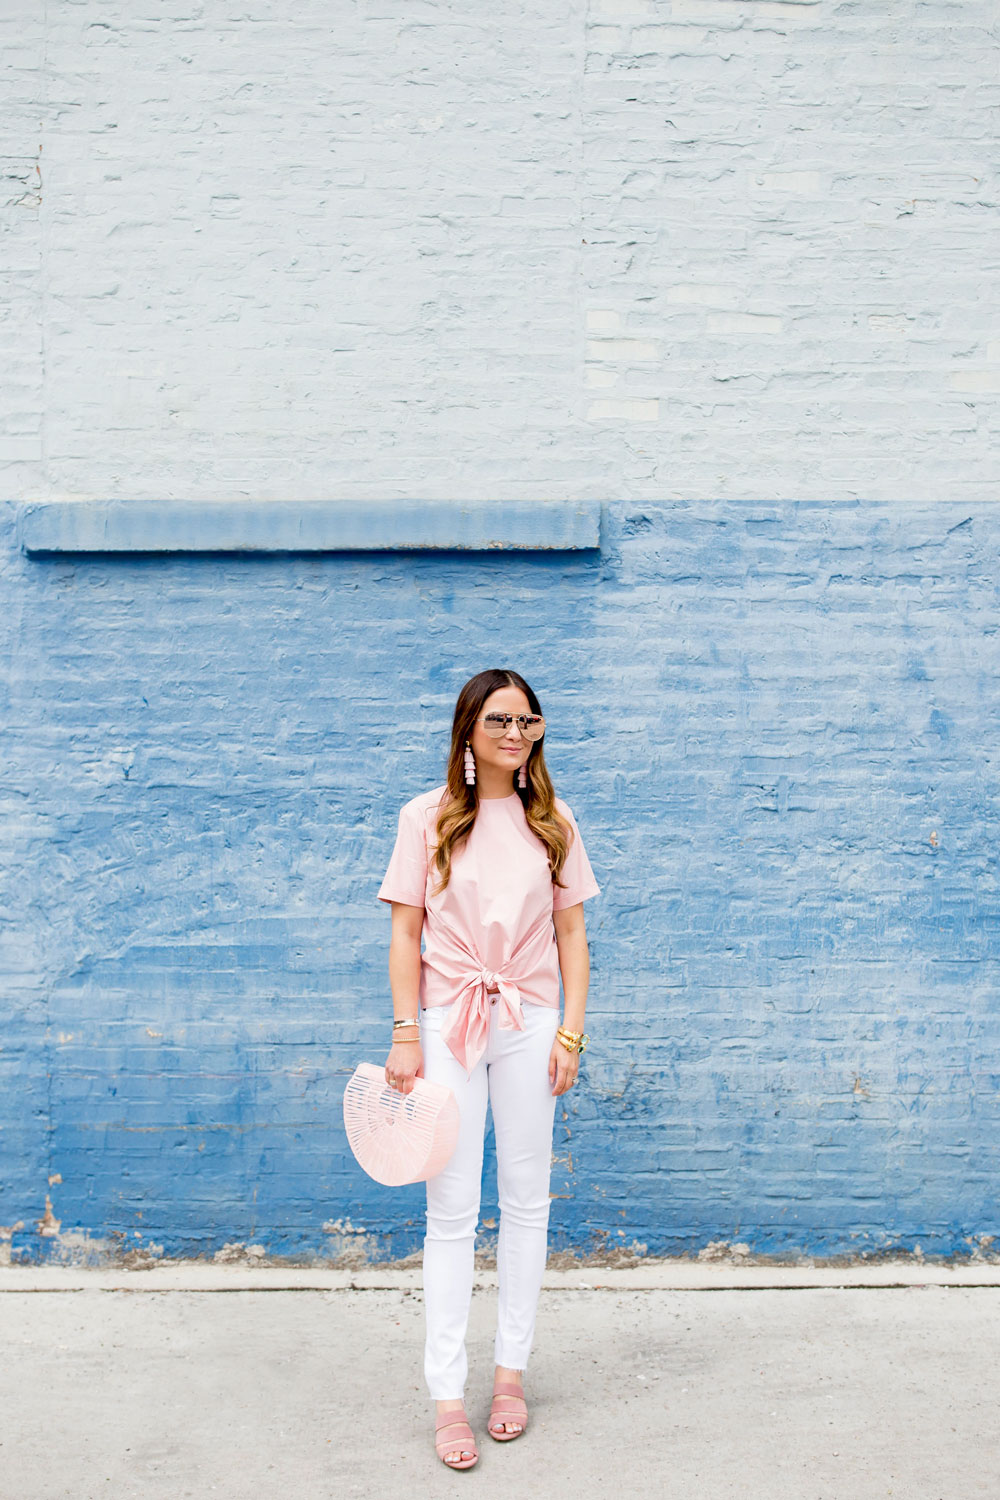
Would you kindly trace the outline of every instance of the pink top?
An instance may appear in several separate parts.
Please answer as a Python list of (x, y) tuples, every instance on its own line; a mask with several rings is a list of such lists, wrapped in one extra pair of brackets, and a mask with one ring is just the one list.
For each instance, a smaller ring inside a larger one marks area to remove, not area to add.
[(437, 810), (448, 788), (444, 784), (410, 799), (400, 810), (396, 843), (377, 899), (424, 907), (423, 939), (419, 998), (421, 1007), (450, 1006), (441, 1034), (460, 1063), (470, 1073), (485, 1050), (489, 1029), (489, 988), (498, 992), (501, 1028), (524, 1030), (521, 1002), (559, 1007), (558, 951), (551, 914), (600, 894), (573, 813), (559, 796), (554, 805), (574, 832), (560, 878), (565, 888), (553, 885), (545, 846), (529, 829), (520, 797), (516, 792), (505, 798), (480, 800), (475, 821), (465, 843), (452, 851), (450, 882), (443, 892), (431, 893), (440, 878), (432, 864)]

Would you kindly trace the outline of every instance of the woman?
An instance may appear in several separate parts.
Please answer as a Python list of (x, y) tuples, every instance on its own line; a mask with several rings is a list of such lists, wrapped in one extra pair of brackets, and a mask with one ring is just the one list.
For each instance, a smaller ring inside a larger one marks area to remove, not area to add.
[[(400, 810), (396, 843), (378, 897), (393, 908), (389, 964), (394, 1013), (393, 1042), (384, 1068), (389, 1085), (408, 1094), (417, 1076), (446, 1084), (455, 1092), (461, 1120), (458, 1144), (445, 1169), (428, 1181), (423, 1273), (426, 1331), (423, 1372), (436, 1405), (436, 1449), (446, 1465), (465, 1469), (479, 1457), (463, 1404), (467, 1364), (465, 1337), (472, 1290), (487, 1098), (493, 1110), (500, 1210), (494, 1392), (488, 1431), (499, 1442), (517, 1438), (528, 1425), (522, 1378), (531, 1346), (547, 1246), (550, 1165), (555, 1100), (576, 1083), (589, 979), (589, 960), (582, 901), (599, 893), (573, 814), (554, 791), (543, 757), (544, 720), (536, 694), (516, 671), (491, 668), (474, 676), (461, 690), (455, 708), (446, 783), (411, 799)], [(565, 1001), (565, 1027), (559, 1027), (559, 973)]]

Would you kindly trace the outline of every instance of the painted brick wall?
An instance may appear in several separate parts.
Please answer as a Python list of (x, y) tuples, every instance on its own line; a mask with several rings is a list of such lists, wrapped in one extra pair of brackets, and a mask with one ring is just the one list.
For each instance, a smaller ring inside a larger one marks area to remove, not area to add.
[(6, 90), (0, 121), (1, 231), (8, 270), (0, 457), (7, 496), (521, 497), (994, 499), (1000, 369), (997, 315), (996, 12), (991, 0), (609, 0), (461, 5), (344, 0), (250, 5), (9, 0), (0, 19)]
[[(547, 760), (584, 833), (603, 895), (587, 905), (593, 966), (583, 1084), (556, 1110), (552, 1250), (691, 1254), (723, 1240), (761, 1254), (992, 1253), (999, 1165), (997, 556), (1000, 515), (988, 505), (616, 502), (603, 508), (601, 548), (591, 552), (27, 557), (16, 548), (11, 504), (0, 509), (2, 935), (0, 939), (0, 1222), (13, 1260), (232, 1254), (368, 1259), (419, 1250), (423, 1189), (379, 1190), (356, 1168), (341, 1131), (341, 1091), (357, 1059), (385, 1057), (389, 912), (376, 899), (401, 802), (440, 779), (455, 692), (483, 664), (515, 663), (537, 688), (549, 720)], [(496, 1238), (492, 1153), (488, 1154), (482, 1248)]]
[[(549, 747), (560, 790), (577, 810), (605, 895), (589, 905), (594, 977), (587, 1083), (558, 1122), (553, 1245), (677, 1252), (735, 1239), (760, 1253), (990, 1252), (996, 1160), (996, 445), (1000, 342), (996, 319), (995, 8), (986, 0), (838, 4), (825, 0), (602, 0), (556, 8), (345, 5), (134, 7), (112, 0), (42, 6), (15, 0), (0, 13), (3, 313), (0, 868), (0, 1243), (14, 1258), (217, 1253), (234, 1244), (294, 1256), (406, 1255), (420, 1243), (420, 1191), (373, 1197), (339, 1136), (340, 1091), (360, 1051), (376, 1055), (384, 1033), (386, 912), (374, 900), (401, 800), (436, 779), (456, 688), (487, 660), (522, 668), (559, 726)], [(25, 558), (14, 544), (15, 499), (607, 498), (601, 553)]]

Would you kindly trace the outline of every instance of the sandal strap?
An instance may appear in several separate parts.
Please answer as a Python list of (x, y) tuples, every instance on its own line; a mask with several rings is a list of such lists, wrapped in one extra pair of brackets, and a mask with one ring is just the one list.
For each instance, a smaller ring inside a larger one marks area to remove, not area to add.
[(438, 1436), (435, 1440), (435, 1446), (439, 1456), (443, 1453), (455, 1452), (460, 1453), (464, 1451), (475, 1454), (477, 1450), (474, 1438), (470, 1432), (470, 1438), (459, 1437), (449, 1438)]
[(523, 1400), (524, 1396), (523, 1388), (510, 1382), (497, 1382), (494, 1387), (493, 1395), (502, 1394), (517, 1396)]
[(449, 1412), (441, 1413), (436, 1419), (435, 1430), (439, 1431), (447, 1426), (464, 1425), (472, 1436), (472, 1430), (465, 1411), (456, 1411), (454, 1415)]
[[(527, 1403), (522, 1393), (514, 1393), (494, 1392), (488, 1425), (495, 1427), (499, 1424), (516, 1424), (523, 1430), (527, 1427), (528, 1417)], [(520, 1403), (515, 1407), (514, 1402)]]
[(475, 1454), (477, 1450), (474, 1442), (458, 1440), (441, 1440), (436, 1441), (435, 1446), (439, 1456), (445, 1453), (460, 1453), (464, 1452)]

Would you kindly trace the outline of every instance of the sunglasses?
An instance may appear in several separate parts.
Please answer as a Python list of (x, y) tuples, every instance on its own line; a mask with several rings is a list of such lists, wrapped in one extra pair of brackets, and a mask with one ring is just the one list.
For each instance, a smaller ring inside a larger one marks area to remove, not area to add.
[[(485, 733), (491, 737), (498, 739), (505, 735), (509, 726), (516, 720), (511, 713), (492, 712), (474, 721), (483, 724)], [(537, 741), (543, 736), (545, 729), (544, 716), (532, 714), (515, 716), (521, 736), (529, 741)]]

